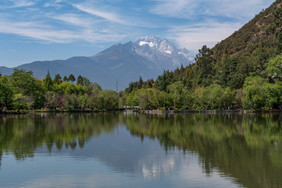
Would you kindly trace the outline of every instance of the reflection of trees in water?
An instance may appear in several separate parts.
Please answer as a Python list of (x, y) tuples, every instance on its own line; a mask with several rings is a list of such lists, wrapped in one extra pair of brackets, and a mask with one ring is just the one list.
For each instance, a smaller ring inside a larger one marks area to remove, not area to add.
[(282, 165), (281, 161), (282, 151), (282, 137), (281, 114), (274, 115), (270, 114), (264, 115), (207, 115), (193, 114), (191, 115), (174, 115), (167, 119), (163, 116), (133, 116), (125, 118), (125, 123), (132, 135), (136, 135), (142, 137), (147, 136), (150, 138), (157, 138), (162, 146), (167, 150), (177, 147), (179, 149), (198, 153), (203, 167), (203, 171), (208, 175), (212, 174), (214, 169), (219, 170), (222, 174), (236, 178), (237, 182), (247, 187), (282, 187), (282, 181), (281, 177), (282, 171)]
[[(203, 170), (208, 175), (212, 175), (214, 168), (225, 176), (234, 177), (237, 182), (247, 187), (282, 187), (282, 181), (281, 177), (282, 171), (282, 136), (281, 115), (213, 115), (194, 114), (188, 115), (175, 115), (168, 117), (164, 115), (155, 116), (139, 115), (124, 115), (120, 113), (92, 114), (65, 114), (38, 114), (31, 117), (26, 115), (14, 116), (4, 116), (0, 117), (0, 165), (3, 153), (13, 153), (17, 159), (22, 159), (26, 157), (32, 157), (36, 149), (46, 145), (50, 152), (55, 147), (59, 150), (66, 148), (74, 149), (78, 147), (82, 148), (87, 141), (92, 137), (113, 131), (119, 123), (124, 123), (131, 134), (140, 137), (141, 141), (146, 137), (157, 139), (167, 152), (175, 147), (184, 151), (194, 152), (199, 154)], [(145, 174), (151, 169), (150, 166), (141, 166)], [(165, 167), (159, 166), (158, 168), (172, 169), (172, 166)]]
[(113, 131), (119, 120), (119, 114), (115, 113), (99, 114), (66, 114), (63, 113), (59, 114), (36, 114), (31, 117), (23, 115), (17, 116), (4, 116), (0, 118), (0, 157), (4, 152), (9, 153), (13, 153), (17, 159), (22, 159), (28, 157), (33, 157), (34, 152), (36, 149), (45, 145), (46, 145), (50, 153), (54, 145), (59, 150), (64, 147), (74, 149), (79, 146), (81, 149), (90, 137)]

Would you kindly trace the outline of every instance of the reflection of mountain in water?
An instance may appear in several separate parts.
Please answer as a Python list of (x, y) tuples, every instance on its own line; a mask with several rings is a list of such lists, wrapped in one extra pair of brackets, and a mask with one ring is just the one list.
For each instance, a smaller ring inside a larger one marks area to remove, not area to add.
[(281, 115), (202, 115), (198, 114), (188, 115), (176, 115), (169, 118), (153, 116), (137, 115), (124, 116), (123, 114), (115, 113), (111, 114), (64, 114), (35, 116), (31, 118), (26, 116), (0, 116), (0, 153), (13, 153), (19, 159), (33, 156), (35, 152), (47, 153), (51, 151), (51, 155), (66, 155), (79, 159), (89, 159), (93, 157), (115, 170), (119, 172), (142, 173), (144, 177), (157, 177), (170, 175), (183, 165), (183, 154), (173, 151), (174, 147), (186, 152), (198, 154), (205, 173), (209, 176), (215, 169), (225, 176), (234, 177), (237, 182), (246, 187), (281, 187), (282, 183), (281, 177), (282, 171), (281, 157), (282, 153), (282, 136)]

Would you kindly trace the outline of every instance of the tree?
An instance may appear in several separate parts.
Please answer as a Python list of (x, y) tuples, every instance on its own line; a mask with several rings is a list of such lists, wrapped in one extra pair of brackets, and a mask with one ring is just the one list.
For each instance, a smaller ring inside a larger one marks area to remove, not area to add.
[(206, 47), (208, 46), (204, 45), (199, 51), (199, 52), (196, 56), (195, 61), (196, 59), (196, 74), (197, 76), (195, 85), (201, 85), (206, 86), (211, 84), (212, 76), (214, 76), (213, 63), (214, 65), (215, 60), (212, 56), (213, 54), (212, 50)]
[(268, 83), (266, 79), (257, 76), (255, 77), (248, 77), (245, 82), (244, 84), (243, 91), (243, 95), (242, 102), (245, 108), (250, 109), (255, 109), (268, 108), (266, 109), (273, 108), (281, 108), (282, 104), (281, 105), (282, 88), (281, 84), (274, 84)]
[(13, 99), (14, 93), (12, 89), (9, 85), (5, 83), (1, 80), (0, 81), (0, 110), (2, 110), (4, 108), (8, 108), (12, 106)]
[(56, 74), (54, 79), (54, 83), (58, 85), (62, 83), (62, 80), (60, 75), (58, 74)]
[(169, 81), (168, 75), (169, 73), (168, 71), (164, 71), (163, 74), (158, 77), (156, 82), (157, 84), (157, 89), (159, 89), (161, 91), (166, 91), (167, 87), (168, 86), (170, 82)]
[(79, 85), (87, 87), (89, 86), (91, 82), (89, 81), (90, 80), (85, 77), (82, 77), (80, 74), (77, 79), (77, 85)]
[(118, 107), (119, 102), (118, 99), (118, 95), (115, 91), (111, 90), (105, 90), (101, 92), (99, 97), (100, 99), (100, 101), (99, 108), (103, 110), (114, 110), (118, 109), (119, 105)]
[(50, 91), (52, 89), (53, 83), (52, 79), (50, 75), (49, 70), (48, 71), (44, 80), (44, 86), (46, 90), (46, 91)]
[(25, 72), (27, 71), (15, 69), (13, 73), (10, 77), (11, 79), (12, 84), (15, 89), (15, 93), (19, 93), (32, 99), (33, 99), (33, 101), (32, 106), (35, 108), (40, 108), (44, 105), (45, 99), (44, 89), (42, 85), (40, 80), (37, 79), (32, 76), (33, 75), (31, 71)]
[(76, 80), (74, 75), (72, 74), (70, 74), (67, 80), (68, 81), (72, 82), (72, 83)]
[(279, 55), (273, 59), (269, 61), (267, 68), (267, 70), (269, 74), (273, 79), (277, 79), (281, 81), (282, 79), (282, 54)]
[(144, 81), (143, 80), (141, 76), (139, 78), (138, 85), (138, 89), (141, 89), (143, 86)]
[(63, 82), (67, 82), (68, 81), (67, 76), (64, 76), (63, 81)]
[(77, 79), (77, 85), (83, 85), (83, 78), (80, 74)]
[(167, 89), (169, 93), (170, 94), (174, 104), (174, 108), (175, 107), (183, 106), (183, 102), (186, 100), (184, 99), (186, 95), (188, 90), (186, 89), (181, 81), (178, 81), (168, 86)]
[(74, 85), (73, 83), (65, 82), (64, 82), (59, 85), (55, 86), (54, 89), (57, 93), (66, 94), (70, 94), (77, 93), (75, 94), (84, 93), (86, 90), (87, 89), (82, 86), (80, 85)]

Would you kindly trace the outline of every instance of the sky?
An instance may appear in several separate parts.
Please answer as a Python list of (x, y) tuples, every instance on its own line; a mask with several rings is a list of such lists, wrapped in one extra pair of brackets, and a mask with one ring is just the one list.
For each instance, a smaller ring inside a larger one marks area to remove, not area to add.
[(129, 41), (136, 41), (140, 38), (147, 36), (157, 36), (163, 39), (167, 39), (172, 42), (179, 48), (187, 48), (188, 50), (196, 52), (204, 45), (211, 47), (227, 37), (237, 30), (254, 17), (258, 13), (272, 4), (275, 0), (0, 0), (0, 66), (14, 67), (24, 63), (28, 63), (39, 60), (49, 60), (66, 59), (75, 56), (92, 56), (105, 49), (117, 43), (125, 43)]

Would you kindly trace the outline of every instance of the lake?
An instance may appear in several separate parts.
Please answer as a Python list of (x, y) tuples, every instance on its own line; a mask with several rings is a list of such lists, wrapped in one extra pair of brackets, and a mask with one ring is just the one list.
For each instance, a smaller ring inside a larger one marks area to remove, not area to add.
[(76, 114), (61, 113), (53, 114), (44, 113), (40, 114), (14, 115), (0, 116), (0, 187), (86, 187), (212, 187), (216, 188), (221, 187), (282, 187), (282, 135), (281, 114), (251, 114), (247, 115), (233, 114), (209, 115), (205, 114), (167, 115), (145, 115), (116, 113)]

